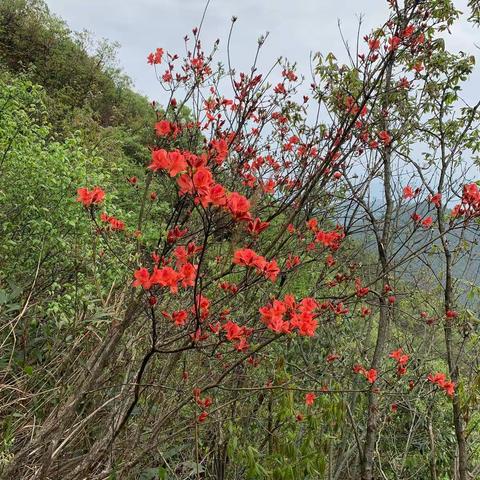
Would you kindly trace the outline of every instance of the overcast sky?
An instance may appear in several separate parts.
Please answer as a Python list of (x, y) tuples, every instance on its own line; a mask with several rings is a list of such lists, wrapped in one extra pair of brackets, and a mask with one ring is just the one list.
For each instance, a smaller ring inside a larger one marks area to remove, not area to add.
[[(308, 72), (310, 53), (318, 51), (325, 53), (331, 51), (339, 58), (344, 58), (344, 51), (337, 23), (340, 19), (345, 38), (354, 44), (360, 13), (363, 17), (362, 33), (366, 33), (374, 26), (381, 25), (386, 17), (386, 0), (212, 0), (204, 23), (202, 36), (205, 49), (217, 39), (221, 40), (218, 60), (225, 61), (226, 41), (232, 15), (238, 17), (233, 36), (231, 49), (234, 67), (239, 71), (246, 70), (252, 61), (258, 37), (268, 31), (269, 36), (259, 64), (263, 71), (280, 55), (298, 63), (300, 72)], [(152, 69), (146, 62), (146, 55), (157, 47), (161, 47), (170, 52), (184, 53), (183, 37), (199, 24), (206, 2), (202, 0), (46, 0), (52, 12), (64, 19), (74, 31), (88, 30), (98, 38), (106, 38), (120, 43), (119, 58), (120, 64), (133, 81), (136, 89), (152, 99), (161, 97), (160, 90)], [(474, 44), (480, 45), (480, 30), (474, 28), (464, 20), (456, 26), (447, 42), (448, 49), (462, 50), (478, 56), (480, 51)], [(478, 98), (478, 89), (473, 85), (480, 84), (479, 68), (466, 89), (467, 100)], [(455, 0), (458, 8), (466, 11), (467, 0)]]

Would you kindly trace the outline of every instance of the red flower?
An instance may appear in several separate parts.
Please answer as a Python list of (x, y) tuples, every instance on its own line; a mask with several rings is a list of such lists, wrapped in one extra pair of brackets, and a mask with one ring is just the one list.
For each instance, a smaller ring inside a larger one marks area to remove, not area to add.
[(359, 374), (365, 374), (365, 369), (362, 365), (358, 364), (355, 364), (353, 367), (353, 369), (354, 373)]
[(170, 163), (168, 156), (168, 152), (162, 148), (158, 150), (152, 150), (152, 160), (148, 168), (154, 171), (157, 171), (163, 169), (167, 169)]
[(446, 375), (444, 373), (438, 372), (434, 374), (435, 375), (429, 374), (427, 377), (428, 381), (435, 384), (440, 385), (438, 386), (443, 387), (444, 384), (446, 379)]
[(179, 279), (182, 283), (182, 286), (185, 287), (194, 286), (197, 273), (197, 266), (190, 263), (186, 263), (180, 268), (179, 275)]
[(388, 49), (389, 51), (393, 51), (397, 49), (401, 42), (401, 38), (398, 37), (398, 36), (394, 36), (388, 39), (389, 46)]
[(455, 394), (455, 383), (451, 381), (446, 381), (446, 376), (443, 372), (438, 372), (434, 374), (429, 374), (427, 377), (428, 381), (436, 385), (440, 388), (444, 390), (447, 395), (451, 397)]
[(199, 167), (194, 173), (192, 178), (193, 182), (193, 186), (198, 190), (204, 190), (209, 188), (213, 181), (213, 177), (209, 169), (205, 167)]
[(157, 302), (157, 297), (153, 296), (150, 296), (148, 300), (150, 305), (153, 306), (155, 306)]
[(386, 131), (380, 131), (378, 134), (379, 139), (380, 139), (385, 146), (387, 146), (391, 143), (392, 139), (392, 138), (388, 132)]
[(247, 228), (249, 232), (253, 235), (258, 235), (263, 231), (269, 226), (269, 222), (262, 222), (258, 217), (254, 219), (256, 220), (251, 220), (248, 225)]
[(105, 196), (105, 192), (99, 187), (97, 186), (91, 191), (84, 187), (77, 190), (78, 198), (77, 196), (77, 201), (81, 203), (86, 207), (90, 207), (92, 205), (97, 205), (103, 202)]
[(361, 280), (360, 278), (356, 278), (355, 281), (355, 285), (356, 293), (357, 297), (362, 298), (360, 297), (366, 296), (369, 292), (370, 291), (368, 287), (362, 287)]
[(173, 177), (179, 173), (187, 169), (187, 164), (184, 156), (178, 151), (173, 151), (168, 154), (169, 161), (169, 165), (167, 169), (170, 176)]
[(403, 77), (402, 77), (399, 82), (398, 85), (400, 88), (406, 89), (410, 88), (410, 83), (407, 78)]
[(406, 199), (410, 199), (414, 197), (414, 191), (412, 187), (408, 185), (407, 186), (403, 188), (403, 198)]
[(187, 163), (184, 156), (178, 151), (166, 152), (168, 151), (162, 149), (152, 151), (152, 161), (148, 167), (150, 169), (154, 171), (162, 170), (166, 170), (172, 178), (179, 173), (187, 169)]
[(276, 281), (277, 277), (280, 272), (280, 270), (277, 264), (276, 260), (272, 260), (269, 262), (267, 262), (263, 268), (263, 272), (266, 278), (271, 281), (274, 282)]
[(246, 248), (244, 249), (240, 249), (235, 252), (233, 260), (234, 264), (246, 266), (255, 266), (255, 261), (259, 258), (257, 253), (250, 249)]
[(311, 406), (313, 405), (316, 398), (317, 398), (315, 394), (311, 392), (305, 394), (305, 402), (307, 406)]
[(428, 197), (428, 201), (431, 203), (433, 203), (438, 209), (441, 205), (441, 200), (442, 196), (441, 193), (436, 193), (435, 195), (431, 196)]
[(226, 140), (222, 139), (218, 140), (212, 140), (211, 144), (215, 151), (216, 155), (216, 156), (215, 160), (218, 165), (221, 165), (227, 157), (228, 155), (228, 144)]
[(368, 382), (372, 384), (376, 381), (377, 377), (377, 372), (375, 369), (371, 369), (366, 372), (365, 376)]
[(213, 184), (210, 188), (209, 196), (212, 203), (213, 204), (219, 206), (225, 206), (226, 202), (226, 199), (225, 190), (223, 186), (219, 184)]
[(296, 314), (292, 315), (291, 320), (291, 326), (298, 328), (299, 335), (306, 336), (314, 336), (318, 323), (314, 318), (313, 314), (309, 312), (303, 312), (298, 315)]
[(177, 178), (177, 183), (180, 188), (180, 192), (182, 195), (188, 193), (193, 193), (194, 187), (193, 188), (193, 183), (190, 176), (186, 174), (182, 174), (181, 176)]
[(297, 255), (294, 256), (290, 253), (286, 261), (286, 267), (287, 269), (291, 269), (297, 266), (301, 263), (301, 260), (299, 256)]
[(431, 227), (433, 223), (433, 221), (432, 217), (428, 216), (430, 217), (426, 217), (421, 223), (423, 227), (427, 229)]
[(151, 282), (154, 284), (158, 284), (161, 286), (170, 288), (171, 293), (178, 293), (178, 282), (180, 279), (180, 275), (174, 270), (170, 267), (167, 266), (160, 269), (154, 266), (154, 271), (151, 277)]
[(183, 231), (177, 225), (175, 228), (167, 232), (167, 240), (169, 243), (173, 243), (177, 240), (180, 239), (187, 234), (188, 230), (186, 227)]
[(166, 136), (170, 134), (172, 129), (170, 122), (166, 120), (161, 120), (155, 124), (155, 128), (157, 135), (162, 136)]
[(399, 364), (403, 365), (407, 363), (409, 359), (409, 356), (403, 353), (403, 351), (400, 347), (398, 350), (392, 351), (389, 355), (389, 357), (393, 359), (399, 363)]
[(328, 267), (330, 267), (334, 266), (336, 262), (334, 258), (330, 253), (326, 258), (326, 263)]
[(297, 76), (294, 71), (290, 70), (283, 70), (281, 75), (291, 81), (295, 81), (297, 80)]
[(453, 397), (453, 396), (455, 392), (455, 383), (450, 381), (446, 381), (443, 386), (443, 388), (445, 392), (448, 396)]
[(185, 324), (188, 317), (188, 313), (184, 310), (180, 310), (172, 313), (172, 319), (177, 326), (182, 326)]
[(318, 230), (318, 222), (316, 218), (312, 218), (307, 221), (307, 227), (313, 232), (317, 232)]
[(157, 48), (155, 52), (154, 53), (150, 53), (147, 58), (148, 63), (152, 65), (155, 64), (161, 64), (164, 51), (162, 48)]
[(339, 248), (341, 240), (344, 238), (344, 233), (335, 230), (327, 232), (319, 229), (315, 236), (315, 242), (320, 243), (326, 247), (328, 247), (333, 250), (337, 250)]
[(371, 310), (370, 308), (366, 306), (362, 306), (361, 311), (361, 316), (364, 317), (365, 317), (371, 314)]
[(286, 91), (284, 85), (282, 83), (278, 83), (274, 89), (274, 92), (278, 94), (286, 94)]
[(250, 203), (246, 197), (236, 192), (232, 192), (227, 199), (227, 206), (234, 218), (240, 220), (250, 220), (250, 215), (249, 211), (250, 207)]
[(234, 322), (230, 321), (228, 321), (223, 327), (226, 333), (226, 338), (230, 341), (235, 340), (239, 340), (244, 334), (244, 328), (239, 326), (239, 325)]
[(403, 30), (402, 35), (404, 38), (408, 38), (409, 37), (415, 32), (415, 28), (414, 26), (410, 24), (411, 25), (407, 25), (407, 27)]
[(424, 68), (422, 62), (417, 62), (412, 68), (416, 73), (420, 73)]
[(122, 221), (112, 216), (108, 216), (106, 213), (102, 212), (100, 216), (101, 221), (107, 223), (109, 223), (111, 230), (115, 230), (120, 231), (125, 229), (125, 223)]
[(368, 44), (370, 51), (375, 51), (379, 49), (380, 47), (380, 40), (376, 38), (373, 38), (368, 40)]
[(134, 276), (135, 280), (133, 283), (134, 288), (135, 287), (142, 286), (143, 288), (148, 290), (152, 285), (152, 283), (150, 279), (150, 275), (147, 269), (143, 267), (138, 270), (134, 272)]
[(331, 363), (340, 358), (341, 357), (337, 354), (329, 354), (326, 358), (326, 362), (329, 363)]
[(208, 417), (208, 413), (206, 411), (202, 411), (200, 415), (199, 415), (197, 419), (199, 423), (200, 423), (204, 422), (207, 418)]

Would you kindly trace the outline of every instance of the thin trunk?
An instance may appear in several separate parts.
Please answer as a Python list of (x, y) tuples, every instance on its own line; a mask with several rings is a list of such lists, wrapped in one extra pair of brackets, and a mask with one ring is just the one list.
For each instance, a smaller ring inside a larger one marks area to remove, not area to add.
[[(385, 211), (381, 237), (381, 241), (377, 243), (377, 247), (381, 270), (379, 277), (382, 283), (379, 301), (379, 316), (378, 329), (375, 349), (370, 368), (378, 370), (387, 340), (391, 310), (388, 300), (388, 292), (385, 292), (384, 285), (388, 283), (388, 274), (390, 265), (389, 250), (389, 245), (391, 237), (392, 218), (394, 207), (392, 191), (391, 146), (386, 146), (383, 155), (383, 177), (385, 201)], [(369, 480), (373, 479), (373, 471), (375, 444), (377, 437), (379, 413), (378, 397), (374, 390), (375, 386), (372, 384), (368, 396), (367, 428), (361, 462), (361, 480)], [(393, 59), (386, 70), (385, 87), (385, 97), (383, 104), (386, 108), (388, 100), (387, 96), (391, 86)], [(386, 120), (383, 126), (387, 130)]]
[(430, 412), (428, 415), (428, 430), (430, 446), (430, 476), (431, 480), (437, 480), (436, 461), (436, 447), (434, 434), (432, 420)]
[[(458, 449), (458, 470), (459, 480), (468, 480), (467, 453), (464, 424), (462, 417), (460, 401), (457, 390), (455, 391), (452, 400), (452, 409), (455, 432)], [(457, 387), (459, 378), (458, 363), (454, 360), (453, 345), (452, 319), (445, 316), (444, 330), (447, 359), (450, 377)], [(451, 253), (448, 246), (448, 242), (444, 236), (442, 236), (442, 241), (444, 249), (446, 269), (444, 300), (445, 313), (452, 309), (453, 303), (452, 260)], [(443, 230), (443, 224), (439, 221), (440, 230)]]
[[(446, 234), (443, 218), (445, 211), (445, 207), (437, 208), (437, 222), (443, 251), (445, 259), (444, 311), (445, 317), (444, 330), (447, 360), (450, 377), (457, 387), (459, 378), (458, 363), (454, 358), (453, 347), (453, 336), (452, 325), (453, 319), (446, 315), (448, 311), (453, 309), (454, 303), (454, 290), (452, 272), (452, 254)], [(462, 418), (460, 402), (457, 391), (455, 390), (452, 401), (452, 406), (453, 420), (458, 450), (458, 468), (459, 480), (468, 480), (467, 453), (466, 442), (464, 428), (464, 423)], [(438, 185), (438, 191), (441, 192), (444, 186), (447, 170), (449, 163), (447, 158), (443, 126), (443, 100), (442, 102), (439, 121), (441, 132), (440, 144), (442, 167)]]

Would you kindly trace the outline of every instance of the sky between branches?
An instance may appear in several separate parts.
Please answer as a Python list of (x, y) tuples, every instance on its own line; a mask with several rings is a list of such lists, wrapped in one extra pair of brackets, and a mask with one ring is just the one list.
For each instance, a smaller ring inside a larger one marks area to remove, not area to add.
[[(363, 17), (361, 30), (362, 36), (383, 23), (387, 16), (387, 0), (243, 0), (211, 0), (203, 26), (202, 35), (204, 49), (210, 52), (210, 47), (218, 37), (221, 41), (217, 57), (218, 61), (226, 62), (226, 44), (232, 15), (238, 17), (231, 43), (231, 59), (237, 71), (247, 71), (252, 63), (259, 37), (269, 31), (269, 35), (258, 62), (260, 72), (265, 72), (279, 56), (286, 57), (292, 62), (297, 61), (299, 73), (309, 74), (311, 54), (319, 51), (325, 54), (332, 51), (338, 59), (347, 60), (338, 25), (340, 20), (344, 37), (355, 50), (359, 17)], [(199, 24), (206, 4), (205, 0), (46, 0), (51, 11), (65, 20), (73, 31), (89, 30), (97, 38), (106, 38), (120, 43), (118, 58), (121, 66), (132, 79), (136, 90), (152, 99), (162, 100), (163, 96), (153, 71), (146, 61), (146, 55), (157, 47), (182, 55), (185, 51), (183, 37)], [(446, 37), (447, 48), (456, 51), (461, 50), (480, 57), (480, 29), (471, 26), (463, 17)], [(473, 102), (478, 96), (477, 86), (480, 82), (480, 70), (477, 66), (471, 79), (464, 89), (464, 99)], [(454, 0), (458, 9), (467, 12), (467, 0)]]

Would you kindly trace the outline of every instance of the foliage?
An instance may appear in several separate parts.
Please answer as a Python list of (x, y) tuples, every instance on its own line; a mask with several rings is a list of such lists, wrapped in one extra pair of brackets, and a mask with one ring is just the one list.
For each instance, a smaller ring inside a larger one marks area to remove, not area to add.
[[(278, 81), (255, 70), (241, 74), (214, 61), (217, 44), (206, 54), (196, 28), (184, 59), (158, 48), (147, 57), (171, 100), (155, 113), (114, 65), (114, 48), (106, 42), (91, 51), (88, 37), (75, 35), (39, 1), (11, 0), (0, 5), (0, 173), (0, 285), (2, 404), (0, 471), (5, 478), (280, 479), (468, 479), (480, 473), (478, 334), (478, 280), (472, 272), (462, 281), (462, 272), (476, 260), (480, 191), (470, 172), (479, 148), (479, 105), (464, 105), (460, 90), (475, 65), (472, 56), (446, 51), (440, 35), (457, 21), (459, 13), (451, 1), (390, 2), (390, 18), (366, 36), (345, 65), (332, 54), (315, 56), (314, 78), (307, 96), (301, 75), (287, 61), (279, 60)], [(231, 84), (234, 94), (222, 93)]]

